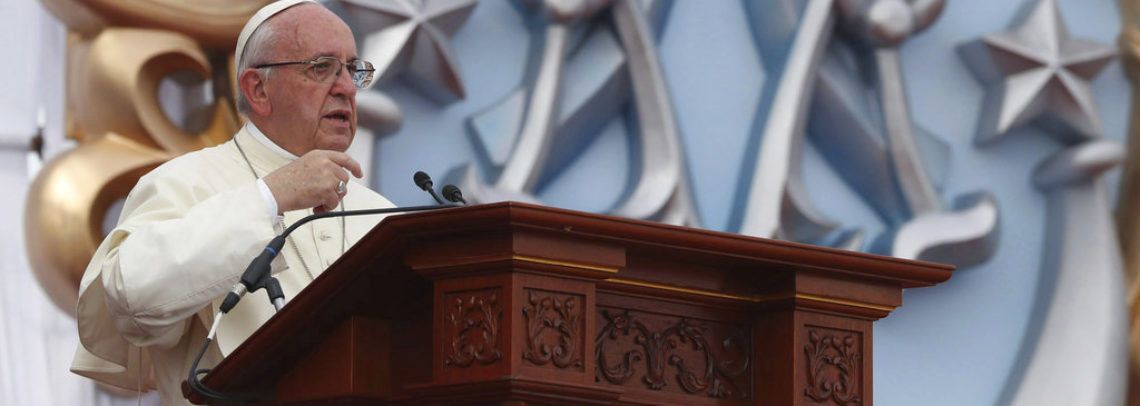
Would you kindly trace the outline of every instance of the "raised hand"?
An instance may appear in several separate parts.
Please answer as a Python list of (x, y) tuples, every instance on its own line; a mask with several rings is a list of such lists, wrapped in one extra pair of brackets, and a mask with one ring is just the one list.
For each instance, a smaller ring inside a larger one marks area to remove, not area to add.
[(340, 201), (346, 193), (349, 173), (358, 178), (364, 176), (359, 163), (343, 152), (324, 150), (312, 150), (296, 160), (266, 175), (263, 179), (275, 198), (280, 213), (300, 209), (313, 208), (316, 213), (332, 210), (337, 207)]

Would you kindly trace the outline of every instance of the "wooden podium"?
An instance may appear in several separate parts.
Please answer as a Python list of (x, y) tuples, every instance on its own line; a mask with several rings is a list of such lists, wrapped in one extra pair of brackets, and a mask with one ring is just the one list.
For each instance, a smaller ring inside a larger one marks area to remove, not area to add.
[(902, 288), (929, 286), (949, 279), (954, 267), (517, 203), (502, 203), (388, 217), (221, 363), (203, 382), (224, 393), (257, 394), (269, 404), (485, 404), (872, 405), (872, 323), (901, 305)]

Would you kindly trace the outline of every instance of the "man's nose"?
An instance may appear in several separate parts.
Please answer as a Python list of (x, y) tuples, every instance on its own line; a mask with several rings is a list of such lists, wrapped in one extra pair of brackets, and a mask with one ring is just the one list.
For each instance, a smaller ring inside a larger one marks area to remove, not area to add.
[(334, 94), (350, 96), (355, 96), (356, 90), (357, 90), (348, 66), (345, 64), (338, 70), (337, 75), (330, 90)]

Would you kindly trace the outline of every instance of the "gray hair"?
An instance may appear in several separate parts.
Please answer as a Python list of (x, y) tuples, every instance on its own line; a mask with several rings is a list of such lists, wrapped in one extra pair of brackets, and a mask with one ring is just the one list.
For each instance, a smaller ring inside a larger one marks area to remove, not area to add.
[[(240, 64), (236, 67), (238, 74), (236, 107), (239, 112), (247, 115), (251, 112), (251, 107), (247, 98), (241, 90), (240, 78), (242, 73), (246, 70), (260, 64), (264, 63), (277, 39), (277, 31), (271, 22), (257, 27), (255, 31), (251, 34), (246, 46), (243, 50), (243, 54), (239, 56)], [(266, 68), (257, 70), (264, 80), (268, 80), (271, 70)]]

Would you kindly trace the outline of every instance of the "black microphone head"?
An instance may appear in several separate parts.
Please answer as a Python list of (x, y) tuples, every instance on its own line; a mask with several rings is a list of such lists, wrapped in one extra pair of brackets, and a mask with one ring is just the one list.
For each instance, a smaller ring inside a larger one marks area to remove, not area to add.
[(466, 204), (461, 191), (457, 186), (450, 184), (445, 185), (442, 191), (445, 198), (446, 199), (452, 202), (458, 203), (462, 202), (462, 203)]
[(423, 190), (427, 191), (434, 185), (429, 175), (422, 171), (416, 171), (413, 177), (415, 184)]

